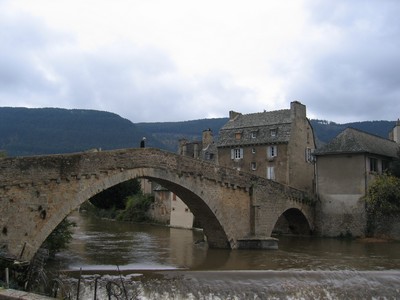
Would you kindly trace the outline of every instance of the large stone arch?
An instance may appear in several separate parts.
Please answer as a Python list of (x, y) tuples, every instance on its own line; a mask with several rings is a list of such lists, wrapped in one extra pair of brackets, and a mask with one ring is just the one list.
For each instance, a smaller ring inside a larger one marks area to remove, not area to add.
[[(43, 198), (43, 189), (47, 189), (46, 198), (47, 205), (41, 205), (46, 217), (35, 221), (35, 229), (25, 230), (25, 244), (14, 245), (20, 248), (18, 252), (20, 257), (30, 260), (48, 236), (64, 218), (83, 203), (98, 193), (120, 183), (133, 178), (146, 178), (159, 183), (178, 195), (190, 209), (202, 225), (210, 247), (223, 248), (237, 248), (237, 238), (249, 234), (248, 222), (250, 216), (248, 215), (249, 199), (248, 192), (243, 189), (232, 189), (226, 188), (221, 190), (221, 185), (216, 182), (211, 182), (203, 178), (195, 178), (188, 176), (182, 176), (164, 169), (140, 167), (142, 168), (127, 169), (110, 172), (102, 176), (89, 176), (63, 182), (51, 182), (42, 187), (38, 186), (26, 187), (35, 191), (25, 191), (29, 194), (35, 194)], [(236, 219), (230, 217), (238, 213), (244, 218), (239, 226)]]
[(57, 155), (0, 159), (0, 246), (7, 254), (22, 260), (30, 260), (46, 238), (68, 214), (92, 196), (112, 186), (130, 179), (140, 177), (156, 181), (179, 196), (200, 220), (211, 247), (228, 248), (236, 249), (243, 246), (246, 240), (255, 241), (269, 237), (278, 218), (282, 213), (291, 208), (299, 208), (309, 221), (312, 214), (310, 205), (306, 203), (304, 193), (272, 181), (247, 173), (156, 149), (144, 148), (138, 149), (124, 149), (94, 153), (81, 153)]

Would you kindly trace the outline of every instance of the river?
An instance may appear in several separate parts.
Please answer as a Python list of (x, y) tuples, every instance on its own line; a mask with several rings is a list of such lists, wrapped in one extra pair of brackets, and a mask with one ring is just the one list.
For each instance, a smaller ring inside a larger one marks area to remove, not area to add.
[[(94, 293), (98, 299), (109, 299), (108, 293), (114, 293), (113, 299), (344, 299), (391, 299), (400, 298), (400, 242), (371, 242), (352, 240), (327, 239), (312, 237), (279, 237), (279, 250), (239, 250), (209, 249), (203, 241), (202, 231), (180, 229), (144, 224), (134, 224), (100, 219), (76, 213), (68, 217), (77, 224), (69, 249), (58, 254), (56, 261), (46, 267), (50, 270), (62, 270), (66, 275), (65, 286), (77, 286), (77, 278), (80, 278), (79, 299), (94, 299)], [(77, 291), (72, 291), (74, 299)]]

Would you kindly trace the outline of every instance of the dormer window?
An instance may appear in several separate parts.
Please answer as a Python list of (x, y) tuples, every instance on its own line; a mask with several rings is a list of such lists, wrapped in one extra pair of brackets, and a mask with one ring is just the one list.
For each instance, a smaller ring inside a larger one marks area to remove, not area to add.
[(251, 132), (251, 136), (254, 140), (254, 138), (257, 138), (257, 131), (253, 131)]
[(270, 131), (270, 135), (271, 137), (275, 137), (277, 134), (277, 129), (275, 128), (276, 129), (271, 129)]
[(236, 132), (235, 134), (235, 138), (236, 140), (240, 140), (242, 136), (242, 133), (240, 132)]

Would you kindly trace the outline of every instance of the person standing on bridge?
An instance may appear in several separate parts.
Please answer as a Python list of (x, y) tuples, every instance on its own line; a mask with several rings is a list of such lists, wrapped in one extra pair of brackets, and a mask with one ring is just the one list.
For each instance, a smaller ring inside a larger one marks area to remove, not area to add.
[(140, 148), (145, 148), (145, 145), (146, 137), (143, 137), (140, 143)]

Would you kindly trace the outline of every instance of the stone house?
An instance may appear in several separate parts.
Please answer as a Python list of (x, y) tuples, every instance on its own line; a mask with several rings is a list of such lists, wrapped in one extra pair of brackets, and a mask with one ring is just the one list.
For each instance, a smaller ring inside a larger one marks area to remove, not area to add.
[(294, 100), (288, 109), (248, 114), (243, 114), (231, 111), (229, 115), (229, 120), (220, 130), (217, 144), (218, 156), (218, 164), (224, 166), (231, 167), (263, 177), (312, 193), (314, 184), (314, 167), (312, 154), (315, 148), (314, 134), (311, 124), (306, 115), (306, 106)]
[[(381, 174), (388, 168), (390, 161), (397, 157), (399, 149), (399, 144), (392, 140), (383, 138), (352, 128), (347, 128), (329, 143), (315, 151), (316, 163), (316, 191), (319, 198), (316, 209), (316, 232), (323, 236), (364, 236), (366, 223), (364, 195), (365, 196), (369, 184), (377, 174)], [(392, 132), (398, 135), (400, 123)]]
[(217, 158), (217, 149), (214, 140), (213, 133), (211, 129), (207, 129), (202, 132), (202, 141), (189, 141), (186, 139), (180, 139), (179, 142), (178, 154), (185, 156), (189, 156), (198, 159), (206, 160), (210, 162), (216, 163), (218, 159)]
[(148, 216), (152, 219), (164, 224), (168, 225), (172, 227), (185, 228), (191, 229), (193, 227), (194, 217), (190, 210), (178, 196), (172, 192), (168, 190), (157, 184), (153, 189), (154, 201), (150, 208), (148, 212)]

